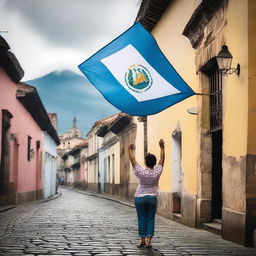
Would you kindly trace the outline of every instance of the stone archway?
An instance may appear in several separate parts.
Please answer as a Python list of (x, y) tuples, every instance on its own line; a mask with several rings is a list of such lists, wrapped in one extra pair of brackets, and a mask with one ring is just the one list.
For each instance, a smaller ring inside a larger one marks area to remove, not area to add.
[[(226, 15), (228, 4), (228, 0), (220, 0), (216, 1), (208, 0), (203, 0), (191, 17), (184, 30), (183, 33), (190, 41), (192, 46), (195, 50), (195, 56), (196, 70), (199, 77), (199, 92), (208, 95), (210, 94), (210, 81), (208, 76), (201, 70), (208, 69), (210, 65), (211, 67), (212, 61), (219, 51), (224, 43), (224, 39), (223, 30), (227, 24)], [(198, 96), (198, 107), (199, 111), (197, 124), (199, 145), (198, 168), (197, 214), (197, 226), (200, 226), (202, 223), (211, 221), (212, 215), (212, 140), (210, 132), (210, 113), (209, 108), (210, 102), (208, 96)]]

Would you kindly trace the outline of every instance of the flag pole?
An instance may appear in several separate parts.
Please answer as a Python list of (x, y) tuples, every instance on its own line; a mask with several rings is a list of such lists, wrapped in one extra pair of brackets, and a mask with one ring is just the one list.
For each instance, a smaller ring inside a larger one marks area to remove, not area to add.
[(197, 93), (194, 95), (205, 96), (212, 96), (209, 94)]

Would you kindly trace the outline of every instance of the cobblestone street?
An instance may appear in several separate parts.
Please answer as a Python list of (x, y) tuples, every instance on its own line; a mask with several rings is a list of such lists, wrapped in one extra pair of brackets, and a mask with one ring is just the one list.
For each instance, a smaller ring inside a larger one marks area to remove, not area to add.
[(112, 201), (75, 192), (69, 189), (61, 188), (62, 196), (50, 201), (38, 204), (30, 204), (22, 205), (10, 210), (0, 213), (1, 224), (0, 229), (0, 255), (27, 255), (31, 256), (36, 255), (72, 255), (76, 256), (97, 255), (110, 255), (114, 256), (123, 255), (163, 255), (167, 256), (176, 255), (247, 255), (249, 256), (256, 255), (256, 250), (252, 248), (246, 248), (224, 240), (220, 237), (216, 235), (203, 230), (193, 229), (171, 221), (158, 216), (156, 220), (156, 235), (153, 242), (153, 249), (140, 249), (136, 247), (138, 241), (135, 209)]

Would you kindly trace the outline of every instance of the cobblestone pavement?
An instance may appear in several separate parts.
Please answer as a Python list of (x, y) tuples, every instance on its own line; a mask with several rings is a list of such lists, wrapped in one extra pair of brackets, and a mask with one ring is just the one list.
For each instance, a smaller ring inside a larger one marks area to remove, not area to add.
[(68, 189), (62, 188), (62, 196), (54, 200), (39, 204), (26, 204), (4, 212), (0, 213), (0, 255), (25, 255), (29, 256), (38, 255), (71, 255), (76, 256), (99, 255), (103, 256), (134, 255), (163, 255), (167, 256), (184, 255), (196, 256), (207, 255), (244, 255), (251, 256), (256, 255), (256, 250), (252, 248), (246, 248), (224, 240), (218, 236), (203, 230), (193, 229), (163, 218), (158, 216), (156, 220), (156, 235), (153, 242), (153, 249), (140, 249), (136, 247), (138, 241), (135, 209), (115, 202), (99, 198), (78, 193)]

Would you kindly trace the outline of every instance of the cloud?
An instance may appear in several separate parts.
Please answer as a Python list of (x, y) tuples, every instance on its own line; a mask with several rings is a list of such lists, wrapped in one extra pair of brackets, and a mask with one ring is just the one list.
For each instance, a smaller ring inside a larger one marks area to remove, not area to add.
[(133, 24), (139, 7), (139, 0), (74, 0), (7, 0), (9, 1), (0, 0), (0, 18), (1, 30), (9, 30), (8, 34), (4, 35), (11, 47), (13, 52), (19, 60), (25, 72), (24, 80), (32, 79), (57, 69), (70, 69), (79, 73), (77, 66), (83, 61), (91, 55), (116, 37)]
[(124, 28), (130, 25), (133, 19), (136, 15), (136, 6), (138, 6), (138, 1), (124, 0), (120, 1), (116, 0), (75, 0), (35, 0), (9, 0), (5, 2), (5, 7), (8, 12), (13, 13), (17, 12), (21, 14), (33, 28), (34, 32), (38, 33), (38, 32), (49, 40), (60, 45), (78, 46), (89, 41), (97, 39), (99, 35), (108, 37), (113, 31), (117, 31), (120, 27)]

